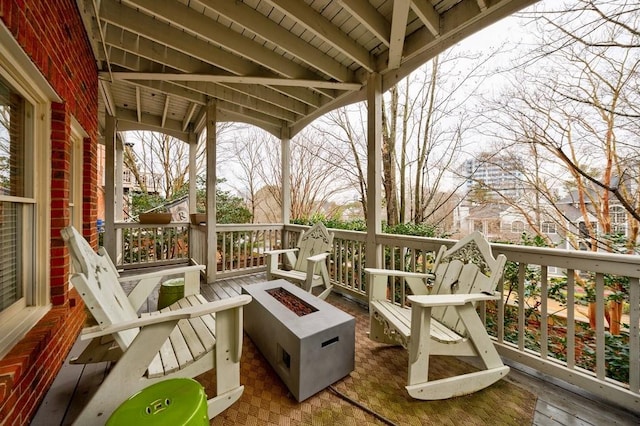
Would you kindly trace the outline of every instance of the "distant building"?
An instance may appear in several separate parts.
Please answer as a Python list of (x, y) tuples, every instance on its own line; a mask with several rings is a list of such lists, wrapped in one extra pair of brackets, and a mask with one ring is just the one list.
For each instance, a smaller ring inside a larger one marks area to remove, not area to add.
[(499, 198), (498, 192), (501, 196), (513, 199), (521, 197), (525, 190), (523, 175), (516, 166), (515, 162), (519, 161), (519, 159), (510, 157), (509, 158), (483, 153), (475, 157), (467, 160), (463, 164), (462, 176), (465, 178), (465, 187), (467, 194), (472, 194), (479, 188), (485, 191), (486, 198), (495, 200)]

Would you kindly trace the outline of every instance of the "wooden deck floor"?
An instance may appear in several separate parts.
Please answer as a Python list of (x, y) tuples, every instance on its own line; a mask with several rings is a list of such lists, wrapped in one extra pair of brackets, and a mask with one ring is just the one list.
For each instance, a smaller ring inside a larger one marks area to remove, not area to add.
[[(533, 372), (512, 364), (512, 370), (506, 379), (526, 388), (537, 395), (537, 402), (533, 425), (640, 425), (640, 415), (622, 409), (592, 398), (588, 395), (581, 394), (579, 390), (573, 390), (559, 383), (552, 383), (553, 379), (543, 380)], [(60, 372), (43, 401), (30, 425), (37, 426), (68, 425), (73, 422), (92, 393), (104, 378), (108, 367), (106, 363), (82, 366), (69, 364), (68, 360), (80, 353), (86, 342), (78, 341), (71, 351)], [(209, 300), (223, 299), (238, 294), (242, 285), (264, 281), (266, 277), (263, 273), (231, 279), (220, 280), (215, 284), (201, 285), (201, 292)], [(155, 308), (156, 300), (148, 300), (148, 308)]]

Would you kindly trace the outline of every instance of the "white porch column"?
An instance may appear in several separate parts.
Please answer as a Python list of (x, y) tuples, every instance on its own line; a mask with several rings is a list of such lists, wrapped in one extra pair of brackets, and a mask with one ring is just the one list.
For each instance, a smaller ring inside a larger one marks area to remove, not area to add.
[(114, 224), (115, 218), (115, 155), (116, 133), (116, 118), (107, 114), (105, 118), (105, 133), (104, 137), (105, 143), (105, 231), (103, 239), (104, 247), (115, 264), (117, 262), (116, 253), (116, 236)]
[(281, 199), (282, 199), (281, 214), (282, 221), (285, 225), (290, 223), (291, 205), (291, 192), (290, 171), (291, 163), (290, 158), (291, 158), (289, 130), (287, 127), (283, 127), (281, 134), (281, 163), (282, 173), (281, 192), (282, 190)]
[(118, 222), (123, 220), (123, 207), (124, 203), (123, 198), (124, 195), (123, 190), (123, 179), (124, 157), (123, 143), (121, 138), (116, 137), (115, 150), (115, 169), (114, 173), (115, 195), (115, 211), (114, 213), (115, 221)]
[(189, 213), (193, 214), (197, 212), (197, 202), (196, 190), (197, 170), (196, 158), (197, 150), (197, 134), (194, 132), (190, 132), (188, 137), (189, 147)]
[(206, 184), (207, 204), (207, 263), (206, 267), (207, 277), (207, 282), (211, 283), (215, 281), (217, 266), (217, 246), (216, 223), (216, 183), (217, 179), (216, 166), (216, 103), (214, 99), (209, 99), (206, 106), (206, 129), (207, 133), (206, 140), (206, 151), (207, 179)]
[(367, 83), (367, 182), (367, 217), (366, 266), (372, 268), (380, 268), (382, 264), (382, 254), (381, 247), (376, 244), (376, 235), (381, 233), (381, 190), (382, 186), (381, 167), (382, 155), (381, 151), (382, 123), (381, 116), (382, 83), (381, 74), (374, 73), (369, 76)]

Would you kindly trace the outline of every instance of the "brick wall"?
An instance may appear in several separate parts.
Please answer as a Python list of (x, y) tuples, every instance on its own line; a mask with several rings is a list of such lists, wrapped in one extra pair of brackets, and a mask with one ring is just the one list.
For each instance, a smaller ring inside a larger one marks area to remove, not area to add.
[(50, 277), (52, 310), (0, 361), (0, 425), (27, 425), (59, 370), (85, 319), (84, 306), (73, 289), (70, 293), (68, 285), (69, 259), (67, 250), (60, 237), (60, 229), (69, 224), (70, 135), (71, 116), (76, 119), (88, 136), (83, 141), (83, 234), (94, 247), (98, 242), (95, 224), (97, 217), (97, 167), (98, 103), (97, 70), (93, 54), (74, 0), (43, 1), (39, 0), (0, 0), (0, 19), (63, 101), (52, 104), (51, 141), (51, 230)]
[(79, 298), (74, 288), (71, 292), (70, 303), (52, 309), (45, 316), (0, 362), (0, 424), (8, 426), (28, 424), (38, 406), (60, 369), (71, 347), (74, 343), (85, 318), (83, 303), (75, 303)]

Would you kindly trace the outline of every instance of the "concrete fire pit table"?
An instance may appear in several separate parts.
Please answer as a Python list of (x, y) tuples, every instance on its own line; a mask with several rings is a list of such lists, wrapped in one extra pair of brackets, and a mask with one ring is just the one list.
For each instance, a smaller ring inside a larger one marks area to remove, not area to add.
[(252, 295), (252, 301), (244, 307), (244, 329), (286, 385), (297, 401), (302, 401), (347, 375), (354, 369), (355, 357), (355, 318), (285, 280), (276, 280), (262, 283), (242, 286), (242, 293)]

